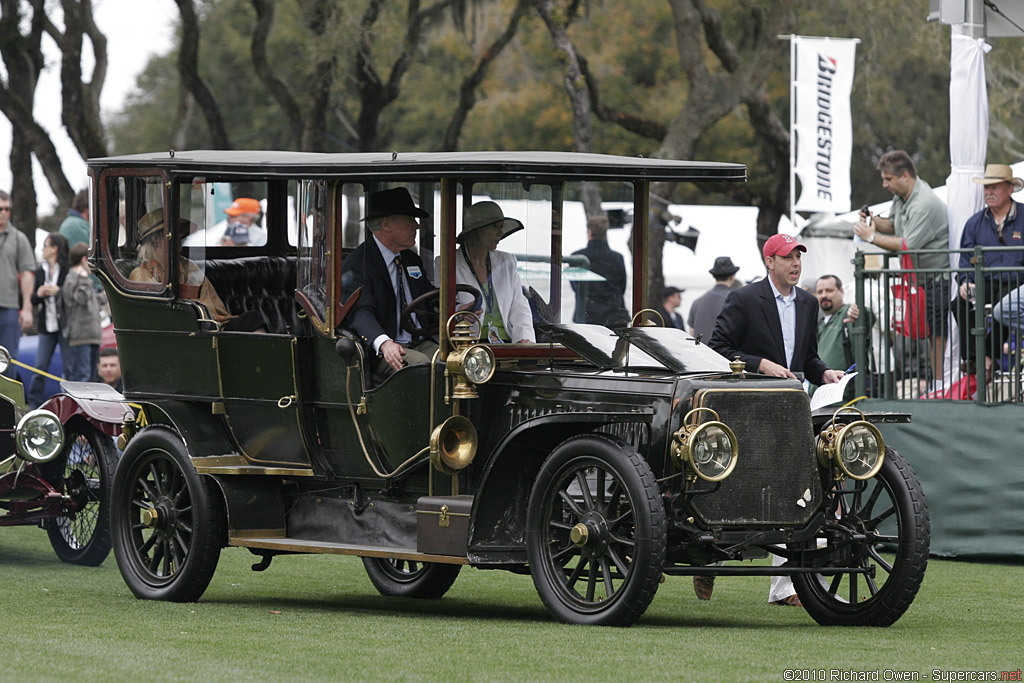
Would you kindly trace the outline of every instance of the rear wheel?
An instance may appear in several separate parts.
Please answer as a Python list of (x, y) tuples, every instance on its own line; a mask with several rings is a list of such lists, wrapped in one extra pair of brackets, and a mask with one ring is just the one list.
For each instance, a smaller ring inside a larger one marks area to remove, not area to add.
[(50, 479), (67, 498), (66, 513), (46, 522), (45, 527), (52, 547), (60, 560), (76, 565), (97, 566), (105, 560), (111, 549), (109, 510), (110, 481), (116, 460), (116, 453), (111, 438), (101, 433), (85, 421), (78, 418), (69, 422), (65, 429), (66, 443), (64, 451), (55, 462)]
[(150, 427), (133, 438), (124, 453), (115, 474), (111, 499), (113, 546), (119, 569), (128, 587), (139, 598), (185, 602), (198, 600), (212, 579), (226, 535), (226, 525), (221, 496), (215, 485), (195, 472), (180, 437), (166, 428)]
[(569, 440), (555, 449), (543, 465), (531, 492), (527, 517), (527, 548), (531, 574), (542, 601), (556, 618), (567, 623), (627, 626), (644, 613), (656, 593), (661, 578), (666, 546), (666, 521), (655, 478), (646, 462), (631, 446), (607, 436), (594, 434)]
[(430, 599), (440, 598), (451, 588), (461, 569), (461, 565), (417, 562), (406, 560), (364, 557), (363, 563), (371, 582), (382, 595), (390, 597), (404, 597)]
[(883, 467), (873, 479), (862, 482), (847, 480), (836, 485), (834, 492), (839, 505), (840, 517), (835, 523), (828, 554), (819, 565), (873, 569), (874, 574), (848, 574), (829, 576), (814, 574), (797, 575), (792, 579), (798, 595), (809, 614), (822, 625), (889, 626), (899, 619), (911, 604), (923, 580), (930, 546), (930, 526), (927, 508), (921, 485), (909, 464), (893, 449), (887, 448)]

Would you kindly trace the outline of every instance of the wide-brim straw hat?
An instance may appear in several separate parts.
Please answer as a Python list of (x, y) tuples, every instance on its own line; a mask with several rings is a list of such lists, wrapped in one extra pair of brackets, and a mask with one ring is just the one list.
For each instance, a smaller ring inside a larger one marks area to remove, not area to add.
[(1024, 180), (1019, 177), (1014, 177), (1012, 169), (1009, 165), (999, 164), (990, 164), (986, 166), (984, 176), (972, 178), (972, 181), (977, 184), (988, 185), (1004, 182), (1010, 182), (1013, 186), (1013, 191), (1016, 192), (1024, 188)]
[(161, 230), (164, 226), (164, 210), (162, 207), (153, 210), (145, 214), (138, 222), (139, 237), (140, 241), (144, 241), (155, 233)]
[(515, 232), (524, 229), (523, 223), (517, 219), (505, 217), (499, 205), (492, 201), (483, 201), (472, 205), (465, 210), (463, 221), (463, 228), (456, 240), (461, 243), (465, 236), (475, 230), (494, 225), (500, 225), (502, 229), (502, 239)]

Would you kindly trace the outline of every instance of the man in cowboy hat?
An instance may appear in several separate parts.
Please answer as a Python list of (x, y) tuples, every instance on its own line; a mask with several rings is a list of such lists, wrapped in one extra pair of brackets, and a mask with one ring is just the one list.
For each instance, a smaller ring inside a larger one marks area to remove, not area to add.
[[(949, 234), (947, 208), (924, 179), (918, 177), (914, 162), (904, 150), (892, 150), (882, 155), (877, 164), (884, 188), (894, 194), (889, 217), (873, 216), (868, 212), (861, 211), (861, 220), (854, 226), (855, 234), (864, 241), (897, 254), (905, 250), (937, 249), (944, 250), (949, 249)], [(949, 280), (947, 274), (917, 274), (917, 282), (925, 287), (925, 315), (929, 328), (929, 359), (933, 376), (942, 378), (942, 357), (948, 332), (949, 294)], [(914, 268), (945, 269), (949, 267), (948, 256), (942, 253), (914, 255), (912, 262)], [(913, 358), (918, 356), (916, 350), (909, 353)], [(928, 368), (922, 368), (922, 376), (927, 374)]]
[[(1024, 180), (1014, 176), (1010, 166), (1001, 164), (988, 164), (982, 177), (973, 178), (973, 182), (983, 186), (985, 207), (966, 221), (960, 243), (961, 253), (957, 279), (960, 284), (959, 296), (953, 311), (959, 327), (961, 357), (965, 369), (972, 372), (975, 355), (975, 337), (971, 332), (975, 319), (974, 247), (1024, 246), (1024, 212), (1020, 203), (1013, 201), (1011, 195), (1024, 187)], [(996, 302), (1019, 287), (1021, 278), (1018, 272), (1000, 270), (1024, 265), (1024, 256), (1021, 251), (992, 251), (985, 254), (984, 263), (986, 269), (996, 269), (984, 274), (985, 294), (982, 304)], [(986, 370), (991, 367), (992, 353), (1001, 353), (1002, 342), (1006, 340), (1007, 330), (1001, 325), (994, 325), (986, 338)]]
[(734, 264), (729, 256), (719, 256), (715, 261), (713, 266), (709, 271), (715, 281), (715, 286), (692, 303), (687, 320), (688, 332), (695, 337), (699, 335), (706, 342), (710, 341), (718, 315), (724, 305), (726, 298), (731, 291), (739, 267)]
[(399, 325), (401, 313), (408, 303), (433, 289), (418, 254), (412, 250), (419, 226), (417, 219), (430, 217), (427, 213), (415, 205), (407, 189), (400, 187), (373, 193), (369, 196), (364, 220), (372, 235), (344, 259), (342, 267), (342, 294), (344, 299), (361, 287), (361, 292), (347, 319), (347, 323), (361, 338), (365, 345), (379, 357), (376, 369), (379, 374), (387, 375), (407, 365), (429, 362), (438, 345), (430, 338), (417, 338)]

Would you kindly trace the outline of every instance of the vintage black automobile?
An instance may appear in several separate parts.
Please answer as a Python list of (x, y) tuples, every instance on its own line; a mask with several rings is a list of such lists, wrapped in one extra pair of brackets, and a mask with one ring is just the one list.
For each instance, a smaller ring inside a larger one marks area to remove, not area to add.
[[(822, 624), (890, 625), (909, 607), (922, 580), (928, 555), (929, 524), (922, 490), (909, 465), (885, 443), (873, 423), (907, 418), (830, 409), (813, 416), (801, 384), (746, 373), (681, 331), (643, 325), (647, 262), (650, 183), (744, 181), (743, 165), (542, 152), (340, 154), (193, 151), (90, 160), (95, 231), (94, 265), (107, 289), (121, 357), (126, 398), (139, 407), (124, 423), (111, 497), (112, 540), (118, 566), (131, 591), (140, 598), (191, 602), (204, 594), (224, 546), (243, 546), (262, 559), (253, 568), (263, 571), (279, 553), (329, 553), (361, 556), (373, 584), (385, 595), (438, 598), (449, 589), (463, 565), (531, 574), (543, 602), (556, 618), (570, 623), (628, 625), (645, 613), (664, 575), (792, 575), (807, 611)], [(342, 288), (341, 262), (366, 238), (362, 221), (371, 192), (404, 187), (430, 218), (420, 221), (418, 249), (429, 278), (440, 289), (409, 303), (402, 320), (437, 336), (441, 348), (431, 363), (411, 365), (385, 378), (375, 374), (373, 352), (348, 326), (359, 295)], [(456, 241), (465, 207), (489, 199), (527, 227), (499, 245), (516, 256), (523, 294), (529, 300), (537, 343), (481, 344), (479, 318), (456, 308)], [(617, 329), (572, 321), (575, 300), (597, 276), (570, 252), (585, 243), (583, 200), (595, 190), (632, 228), (627, 325)], [(225, 241), (225, 211), (237, 198), (259, 201), (263, 217), (247, 229), (249, 242)], [(268, 322), (267, 334), (229, 331), (208, 308), (211, 287), (232, 314), (260, 310)], [(156, 227), (169, 246), (154, 253), (139, 238)], [(781, 568), (754, 561), (771, 551), (789, 560)]]
[[(45, 528), (54, 551), (61, 560), (73, 564), (96, 566), (104, 561), (111, 549), (108, 494), (116, 458), (113, 439), (120, 431), (126, 412), (122, 395), (105, 386), (82, 383), (63, 383), (63, 393), (48, 400), (37, 410), (27, 411), (23, 384), (0, 374), (0, 511), (0, 526), (37, 525)], [(11, 358), (7, 349), (0, 347), (0, 372), (7, 368)]]

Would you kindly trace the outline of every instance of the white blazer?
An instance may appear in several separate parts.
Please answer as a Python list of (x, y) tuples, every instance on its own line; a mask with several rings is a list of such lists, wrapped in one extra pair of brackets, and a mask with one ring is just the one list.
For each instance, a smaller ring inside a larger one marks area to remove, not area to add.
[[(528, 301), (523, 292), (521, 281), (518, 275), (515, 256), (501, 251), (491, 251), (490, 255), (492, 280), (498, 307), (506, 331), (513, 343), (525, 339), (531, 342), (536, 342), (532, 312)], [(468, 285), (480, 290), (479, 283), (466, 260), (460, 252), (456, 250), (456, 283)], [(465, 293), (459, 293), (456, 298), (457, 305), (472, 303), (472, 295)], [(435, 273), (440, 273), (440, 256), (435, 261)], [(481, 307), (486, 309), (486, 298), (481, 291)]]

